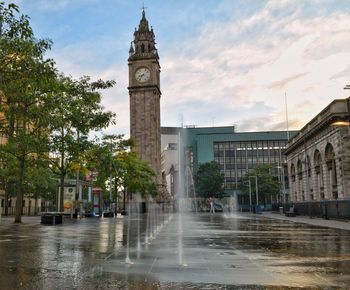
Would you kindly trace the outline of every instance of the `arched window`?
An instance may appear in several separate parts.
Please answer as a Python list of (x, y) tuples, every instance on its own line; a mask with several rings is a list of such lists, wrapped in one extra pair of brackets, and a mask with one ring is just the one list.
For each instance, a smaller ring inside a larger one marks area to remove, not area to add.
[(322, 162), (322, 158), (319, 150), (315, 150), (314, 157), (314, 167), (316, 178), (316, 191), (319, 195), (320, 199), (324, 199), (324, 184), (323, 177)]
[(303, 176), (302, 171), (302, 162), (299, 160), (298, 159), (297, 165), (297, 169), (298, 179), (301, 180), (302, 180)]
[(312, 200), (314, 199), (312, 182), (311, 177), (311, 163), (310, 158), (307, 154), (306, 159), (306, 182), (306, 192), (309, 196), (310, 200)]
[(325, 160), (327, 167), (328, 172), (327, 176), (329, 181), (330, 187), (332, 194), (333, 198), (337, 199), (338, 198), (337, 185), (337, 177), (336, 164), (335, 153), (333, 147), (330, 143), (328, 143), (325, 150)]
[(301, 200), (305, 200), (305, 196), (303, 188), (303, 177), (302, 164), (301, 160), (298, 160), (297, 165), (297, 173), (299, 182), (298, 183), (298, 189), (297, 189), (299, 197), (301, 194)]
[(145, 51), (145, 45), (143, 43), (141, 46), (141, 52), (144, 53)]
[(309, 156), (306, 156), (306, 168), (308, 177), (311, 177), (311, 162)]
[(294, 164), (291, 164), (291, 178), (292, 182), (295, 182), (296, 172), (295, 173), (295, 168)]
[(290, 171), (291, 173), (291, 197), (293, 197), (294, 201), (297, 201), (297, 197), (295, 181), (296, 181), (296, 172), (294, 164), (292, 162)]

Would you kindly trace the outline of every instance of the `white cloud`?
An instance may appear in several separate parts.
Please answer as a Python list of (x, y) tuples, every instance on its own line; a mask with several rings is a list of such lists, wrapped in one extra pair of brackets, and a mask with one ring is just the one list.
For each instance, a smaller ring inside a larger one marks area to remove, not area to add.
[[(276, 1), (267, 1), (264, 8), (245, 18), (208, 22), (199, 32), (198, 36), (180, 42), (163, 44), (159, 38), (160, 63), (162, 67), (161, 80), (162, 97), (161, 104), (162, 125), (175, 126), (180, 125), (180, 115), (183, 115), (185, 124), (212, 125), (215, 118), (215, 125), (227, 125), (238, 124), (238, 130), (262, 130), (285, 129), (285, 111), (284, 96), (287, 92), (290, 123), (290, 129), (299, 129), (325, 107), (332, 99), (347, 96), (343, 89), (344, 85), (349, 83), (350, 33), (350, 15), (344, 12), (306, 18), (302, 13), (305, 4), (295, 0)], [(115, 111), (118, 117), (116, 126), (108, 129), (109, 132), (129, 134), (129, 108), (127, 59), (127, 49), (125, 49), (125, 58), (111, 63), (106, 67), (95, 64), (100, 53), (96, 46), (100, 41), (94, 38), (94, 42), (67, 46), (60, 51), (55, 51), (55, 58), (60, 68), (67, 73), (77, 76), (87, 74), (96, 78), (113, 79), (117, 81), (116, 87), (103, 93), (104, 97), (103, 102), (107, 109)], [(105, 40), (104, 49), (120, 49), (125, 39), (119, 39), (119, 43)], [(311, 5), (322, 8), (322, 1), (313, 0)]]
[[(184, 114), (201, 119), (201, 111), (185, 104), (191, 101), (199, 102), (209, 107), (220, 104), (222, 112), (231, 107), (232, 115), (228, 116), (227, 123), (231, 123), (240, 111), (253, 107), (255, 103), (261, 102), (274, 110), (260, 128), (265, 130), (275, 128), (284, 121), (284, 93), (287, 92), (292, 127), (298, 129), (315, 115), (334, 98), (347, 95), (341, 90), (349, 80), (344, 73), (349, 69), (348, 62), (350, 58), (350, 37), (350, 18), (348, 14), (338, 13), (306, 19), (299, 14), (300, 10), (295, 1), (270, 1), (264, 9), (246, 19), (238, 21), (234, 19), (230, 21), (211, 23), (205, 26), (198, 37), (178, 45), (176, 50), (171, 49), (162, 54), (167, 56), (161, 60), (163, 69), (163, 107), (173, 111), (182, 108)], [(285, 9), (289, 4), (295, 12), (283, 18), (275, 16), (276, 9)], [(260, 112), (256, 112), (256, 118), (250, 116), (249, 123), (261, 124)], [(245, 124), (246, 120), (242, 117), (234, 122)], [(222, 116), (219, 112), (212, 112), (212, 116)]]

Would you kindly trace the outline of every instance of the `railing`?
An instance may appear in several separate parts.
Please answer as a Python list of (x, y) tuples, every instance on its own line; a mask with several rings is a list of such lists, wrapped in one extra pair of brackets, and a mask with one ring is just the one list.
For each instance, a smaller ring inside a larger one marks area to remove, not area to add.
[[(283, 204), (284, 212), (288, 211), (290, 207), (294, 206), (295, 212), (298, 216), (299, 215), (314, 217), (318, 217), (328, 219), (328, 218), (339, 219), (350, 219), (350, 200), (328, 200), (326, 201), (315, 201), (295, 203), (287, 203)], [(277, 209), (278, 205), (274, 205), (273, 210)]]
[[(33, 207), (23, 207), (22, 210), (22, 215), (25, 216), (32, 216), (37, 215), (41, 212), (41, 208), (40, 206), (35, 209), (34, 205)], [(16, 213), (16, 207), (8, 207), (7, 215), (10, 216), (14, 216)], [(5, 215), (5, 209), (6, 208), (2, 207), (2, 215)], [(36, 209), (36, 213), (35, 211)]]

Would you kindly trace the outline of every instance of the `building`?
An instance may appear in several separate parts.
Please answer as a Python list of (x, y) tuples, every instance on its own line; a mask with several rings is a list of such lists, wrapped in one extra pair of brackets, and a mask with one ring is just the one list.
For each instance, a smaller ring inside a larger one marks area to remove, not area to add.
[[(281, 185), (281, 199), (288, 200), (288, 185), (286, 165), (286, 160), (283, 152), (287, 143), (288, 135), (293, 136), (298, 132), (294, 131), (290, 132), (282, 131), (254, 132), (236, 132), (233, 126), (226, 127), (207, 127), (203, 128), (189, 127), (185, 128), (165, 127), (161, 127), (162, 137), (162, 162), (163, 174), (166, 178), (169, 192), (174, 195), (177, 189), (177, 184), (188, 183), (193, 177), (201, 163), (213, 161), (217, 161), (220, 165), (221, 170), (225, 177), (225, 194), (237, 197), (244, 173), (260, 164), (272, 164), (272, 174), (277, 177)], [(184, 172), (183, 176), (178, 175), (179, 168)], [(179, 190), (186, 190), (186, 188), (179, 188)], [(179, 178), (184, 180), (179, 183)]]
[(179, 154), (178, 147), (181, 128), (173, 127), (161, 127), (161, 146), (162, 150), (161, 157), (162, 179), (164, 180), (167, 187), (167, 192), (169, 192), (171, 196), (175, 196), (175, 195), (178, 190), (178, 183), (179, 161)]
[(128, 61), (129, 69), (129, 87), (128, 87), (130, 99), (130, 134), (135, 143), (134, 149), (139, 157), (150, 165), (156, 173), (157, 177), (157, 183), (161, 185), (161, 164), (160, 111), (160, 99), (161, 95), (160, 86), (160, 69), (158, 52), (155, 46), (155, 37), (153, 28), (150, 28), (143, 9), (141, 19), (137, 30), (135, 29), (133, 42), (131, 44)]
[[(325, 214), (340, 218), (342, 214), (350, 216), (350, 209), (349, 205), (350, 195), (350, 129), (349, 125), (350, 111), (350, 98), (346, 99), (337, 99), (332, 102), (301, 129), (299, 133), (289, 140), (285, 153), (287, 157), (288, 169), (291, 197), (291, 201), (298, 207), (300, 212), (309, 213), (311, 209), (314, 214), (320, 214), (321, 210)], [(349, 207), (349, 212), (342, 211), (340, 205)], [(329, 202), (329, 209), (324, 208), (325, 202)]]
[[(0, 187), (0, 207), (4, 207), (5, 203), (4, 198), (5, 200), (5, 193), (4, 189)], [(1, 133), (0, 136), (0, 145), (6, 144), (7, 140)], [(4, 99), (5, 97), (1, 90), (0, 93), (0, 104), (4, 102)], [(1, 111), (0, 116), (0, 121), (1, 123), (5, 121), (6, 121), (5, 118), (4, 114)], [(3, 166), (2, 164), (1, 166)]]

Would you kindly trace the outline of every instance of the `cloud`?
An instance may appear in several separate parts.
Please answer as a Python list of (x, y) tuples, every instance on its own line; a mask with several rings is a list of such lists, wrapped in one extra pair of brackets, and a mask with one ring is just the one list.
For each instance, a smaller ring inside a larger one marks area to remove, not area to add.
[(290, 83), (306, 75), (308, 73), (304, 73), (300, 74), (294, 75), (276, 82), (273, 83), (266, 88), (268, 88), (274, 90), (279, 90), (283, 89)]
[[(186, 105), (193, 101), (201, 102), (201, 107), (215, 108), (211, 115), (218, 116), (230, 109), (233, 116), (227, 120), (228, 123), (237, 116), (239, 111), (247, 111), (260, 102), (271, 108), (271, 113), (265, 117), (259, 115), (259, 108), (254, 116), (250, 115), (249, 120), (236, 118), (239, 128), (265, 130), (280, 128), (284, 118), (284, 95), (287, 91), (292, 129), (299, 129), (333, 99), (344, 95), (343, 88), (348, 81), (345, 73), (349, 69), (346, 60), (350, 59), (350, 38), (346, 37), (350, 32), (350, 16), (343, 12), (336, 12), (325, 15), (305, 18), (302, 14), (302, 7), (294, 1), (268, 1), (264, 8), (244, 19), (231, 19), (227, 21), (208, 23), (195, 38), (189, 39), (161, 53), (166, 56), (162, 60), (163, 106), (171, 108), (176, 112), (182, 110), (183, 115), (191, 115), (190, 119), (203, 120), (201, 110)], [(280, 14), (282, 9), (290, 9), (292, 13), (281, 18)], [(209, 125), (209, 121), (198, 125)]]
[[(238, 124), (238, 130), (272, 130), (285, 128), (285, 92), (287, 93), (290, 129), (299, 129), (335, 98), (346, 97), (343, 87), (349, 82), (350, 37), (350, 15), (345, 11), (331, 11), (323, 8), (323, 1), (313, 0), (308, 1), (276, 0), (274, 1), (254, 2), (255, 10), (247, 9), (247, 5), (234, 11), (234, 16), (203, 21), (195, 33), (184, 33), (188, 38), (178, 37), (168, 42), (177, 25), (175, 17), (166, 23), (167, 32), (162, 31), (162, 27), (155, 27), (162, 70), (161, 75), (161, 107), (162, 125), (179, 126), (182, 114), (185, 123), (202, 126)], [(128, 45), (132, 35), (131, 31), (117, 36), (94, 37), (86, 40), (58, 46), (53, 53), (60, 69), (74, 76), (91, 75), (95, 78), (115, 79), (117, 83), (116, 87), (103, 93), (103, 103), (107, 109), (115, 111), (117, 115), (117, 125), (107, 130), (129, 134), (129, 108), (127, 58)], [(215, 13), (222, 13), (233, 10), (233, 1), (222, 1)], [(39, 9), (64, 9), (69, 4), (67, 0), (63, 0), (51, 7), (45, 6)], [(178, 13), (183, 22), (188, 13)], [(166, 35), (167, 42), (163, 41), (160, 35)], [(190, 11), (194, 11), (195, 5), (191, 4)], [(49, 1), (40, 0), (48, 5)], [(174, 35), (182, 35), (174, 31)]]
[(82, 1), (72, 0), (45, 0), (27, 1), (19, 0), (17, 1), (22, 3), (20, 4), (25, 4), (37, 10), (45, 12), (46, 11), (50, 11), (50, 12), (54, 11), (58, 11), (66, 9), (74, 5), (81, 5), (81, 3), (87, 4), (97, 2), (97, 0), (86, 0)]

